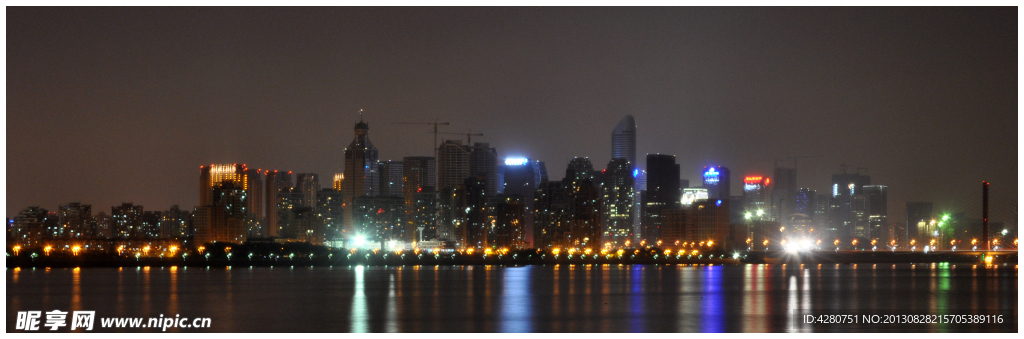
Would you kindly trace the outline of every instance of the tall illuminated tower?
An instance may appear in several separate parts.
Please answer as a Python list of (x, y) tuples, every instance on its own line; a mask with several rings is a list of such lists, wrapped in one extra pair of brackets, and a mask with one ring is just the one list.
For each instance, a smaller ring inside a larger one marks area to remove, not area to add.
[(375, 196), (379, 188), (377, 173), (377, 149), (373, 146), (368, 137), (368, 124), (361, 120), (354, 126), (355, 138), (345, 150), (345, 166), (344, 177), (347, 179), (342, 182), (344, 218), (342, 237), (346, 239), (351, 238), (356, 227), (355, 223), (353, 210), (355, 198), (363, 196)]
[(632, 115), (625, 115), (620, 121), (612, 132), (612, 154), (611, 158), (615, 159), (619, 158), (628, 160), (634, 169), (638, 167), (636, 160), (636, 126), (635, 121)]

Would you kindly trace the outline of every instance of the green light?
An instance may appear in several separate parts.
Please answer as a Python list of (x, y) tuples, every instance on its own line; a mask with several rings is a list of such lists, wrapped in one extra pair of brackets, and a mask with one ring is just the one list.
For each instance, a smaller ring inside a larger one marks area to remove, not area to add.
[(945, 214), (942, 218), (943, 221), (949, 221), (947, 220), (951, 217), (948, 214), (946, 216)]

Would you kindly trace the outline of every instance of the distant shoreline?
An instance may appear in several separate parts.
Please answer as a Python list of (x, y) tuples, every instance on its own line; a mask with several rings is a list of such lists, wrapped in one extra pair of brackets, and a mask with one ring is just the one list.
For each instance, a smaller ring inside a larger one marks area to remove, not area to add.
[[(385, 266), (420, 265), (424, 266), (497, 265), (509, 266), (542, 265), (727, 265), (754, 264), (868, 264), (933, 263), (947, 262), (985, 265), (982, 252), (935, 252), (931, 253), (911, 252), (841, 252), (820, 251), (795, 254), (778, 252), (751, 252), (735, 257), (723, 254), (712, 254), (713, 258), (692, 256), (627, 255), (622, 257), (588, 256), (559, 256), (531, 254), (498, 255), (484, 255), (443, 254), (436, 256), (427, 253), (399, 255), (392, 253), (372, 253), (358, 252), (352, 257), (347, 252), (318, 257), (279, 257), (271, 259), (239, 257), (231, 258), (206, 258), (199, 256), (184, 258), (177, 257), (169, 258), (110, 256), (103, 255), (38, 257), (10, 256), (6, 259), (6, 268), (22, 268), (123, 267), (168, 267), (172, 266), (195, 267), (288, 267), (292, 266), (311, 267), (346, 266), (354, 265)], [(1017, 263), (1017, 251), (990, 252), (992, 264)]]

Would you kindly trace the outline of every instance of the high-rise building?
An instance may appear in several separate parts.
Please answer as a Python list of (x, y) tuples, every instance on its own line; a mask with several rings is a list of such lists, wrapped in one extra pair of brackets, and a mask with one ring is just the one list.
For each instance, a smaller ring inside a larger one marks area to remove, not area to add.
[(459, 247), (465, 246), (466, 242), (466, 221), (467, 207), (466, 190), (463, 184), (458, 186), (444, 188), (439, 192), (436, 204), (437, 214), (437, 239), (444, 241), (450, 246)]
[(795, 195), (794, 202), (794, 213), (812, 217), (817, 206), (816, 199), (816, 191), (808, 188), (800, 188)]
[(777, 216), (772, 214), (772, 210), (769, 205), (771, 196), (769, 184), (772, 182), (770, 178), (759, 175), (749, 175), (744, 177), (743, 195), (745, 206), (743, 207), (746, 213), (752, 213), (757, 219), (766, 220), (777, 220)]
[(485, 181), (485, 191), (488, 197), (495, 197), (498, 191), (497, 172), (497, 154), (495, 148), (490, 148), (488, 143), (474, 143), (470, 150), (470, 176), (482, 177)]
[(728, 168), (720, 166), (709, 166), (704, 168), (702, 175), (704, 188), (708, 188), (709, 200), (727, 199), (731, 196), (730, 183), (730, 172)]
[(431, 240), (436, 239), (438, 231), (435, 224), (436, 218), (436, 201), (434, 183), (436, 179), (436, 163), (434, 157), (405, 157), (403, 159), (402, 194), (405, 202), (407, 214), (406, 220), (409, 224), (407, 228), (407, 233), (416, 234), (416, 241)]
[(271, 171), (265, 171), (265, 205), (266, 213), (264, 219), (263, 236), (268, 237), (276, 237), (280, 236), (280, 212), (281, 208), (278, 204), (279, 200), (278, 195), (282, 192), (292, 189), (291, 171), (287, 172)]
[(113, 237), (123, 239), (143, 237), (142, 224), (143, 206), (137, 205), (130, 203), (122, 203), (122, 205), (112, 207), (111, 219), (113, 223)]
[(658, 154), (648, 154), (646, 160), (648, 176), (646, 192), (642, 198), (643, 228), (642, 240), (652, 244), (660, 238), (661, 210), (668, 208), (674, 208), (681, 204), (681, 192), (679, 187), (680, 167), (675, 161), (675, 156)]
[(466, 201), (466, 247), (479, 248), (485, 248), (489, 247), (488, 238), (490, 227), (489, 218), (489, 197), (486, 193), (487, 185), (485, 176), (472, 176), (465, 179)]
[(547, 181), (538, 186), (534, 194), (534, 226), (533, 247), (540, 248), (548, 248), (552, 246), (569, 246), (567, 235), (569, 231), (569, 206), (568, 190), (563, 181)]
[(883, 185), (867, 185), (863, 187), (863, 193), (865, 197), (865, 209), (867, 213), (868, 223), (868, 230), (867, 234), (869, 239), (877, 239), (884, 243), (895, 238), (895, 230), (888, 224), (887, 211), (887, 186)]
[[(265, 220), (265, 205), (264, 190), (265, 182), (263, 176), (263, 171), (260, 169), (247, 169), (245, 172), (245, 181), (244, 186), (247, 190), (248, 204), (247, 209), (249, 213), (261, 226), (266, 225)], [(263, 226), (256, 230), (256, 234), (263, 234)]]
[(161, 219), (159, 224), (160, 232), (160, 237), (165, 238), (186, 238), (192, 236), (191, 227), (192, 217), (190, 212), (183, 210), (182, 211), (178, 205), (173, 205), (170, 209), (162, 213)]
[(470, 151), (469, 147), (462, 145), (461, 140), (447, 140), (438, 147), (437, 162), (439, 166), (437, 176), (437, 187), (444, 189), (458, 187), (464, 184), (465, 179), (470, 176)]
[(618, 245), (623, 245), (625, 241), (632, 240), (633, 230), (634, 177), (634, 170), (632, 165), (626, 158), (616, 158), (611, 160), (604, 171), (604, 183), (602, 187), (602, 199), (603, 207), (602, 212), (603, 242)]
[(318, 206), (317, 195), (320, 190), (319, 176), (314, 173), (298, 173), (296, 176), (296, 189), (302, 194), (302, 199), (300, 204), (310, 208), (313, 213), (317, 212)]
[(635, 121), (632, 115), (625, 115), (612, 131), (612, 159), (620, 158), (625, 159), (633, 166), (633, 170), (637, 168), (636, 149), (636, 126)]
[(646, 170), (634, 169), (634, 201), (632, 213), (633, 213), (633, 236), (632, 243), (640, 243), (643, 231), (643, 219), (642, 208), (647, 187), (647, 174)]
[(74, 239), (86, 238), (95, 236), (95, 230), (92, 222), (91, 205), (74, 202), (59, 206), (58, 217), (58, 221), (60, 225), (60, 232), (59, 236), (65, 238), (76, 238)]
[(144, 211), (142, 218), (142, 233), (145, 238), (155, 239), (160, 237), (160, 223), (164, 214), (160, 211)]
[(925, 228), (919, 226), (928, 224), (934, 218), (933, 209), (933, 203), (929, 202), (906, 202), (906, 213), (907, 217), (906, 226), (906, 232), (901, 239), (897, 239), (900, 245), (906, 248), (910, 248), (907, 245), (911, 239), (916, 239), (920, 241), (925, 237), (931, 236), (922, 231)]
[(795, 209), (795, 197), (797, 193), (796, 174), (796, 169), (778, 167), (774, 169), (774, 176), (771, 181), (770, 193), (772, 215), (784, 225), (787, 225), (793, 214)]
[(343, 190), (344, 173), (335, 173), (333, 179), (333, 189), (340, 192)]
[(526, 248), (526, 237), (524, 227), (524, 215), (525, 211), (522, 197), (517, 195), (500, 197), (494, 207), (494, 218), (495, 222), (494, 227), (495, 238), (494, 245), (499, 248), (517, 249)]
[(338, 246), (344, 245), (337, 243), (344, 240), (340, 237), (343, 218), (343, 210), (342, 206), (343, 200), (341, 191), (331, 188), (323, 188), (318, 192), (317, 199), (318, 204), (317, 211), (318, 217), (323, 225), (325, 242), (326, 241), (333, 245), (338, 244)]
[(404, 182), (403, 177), (404, 173), (402, 161), (387, 160), (387, 161), (378, 161), (379, 174), (380, 180), (379, 184), (380, 186), (379, 191), (381, 196), (392, 196), (403, 197), (403, 188)]
[(407, 233), (405, 218), (406, 217), (404, 199), (399, 196), (378, 196), (374, 197), (364, 196), (356, 199), (354, 211), (356, 223), (356, 236), (361, 238), (364, 245), (387, 250), (393, 248), (395, 243), (402, 243), (414, 237)]
[(226, 182), (233, 182), (235, 186), (245, 190), (249, 181), (247, 178), (247, 169), (245, 165), (233, 164), (213, 164), (209, 166), (201, 166), (200, 183), (200, 188), (199, 192), (200, 198), (200, 206), (204, 206), (212, 204), (214, 194), (213, 190), (219, 183)]
[(96, 226), (96, 236), (102, 238), (110, 238), (112, 235), (112, 218), (103, 211), (100, 211), (97, 215), (93, 217), (93, 222)]
[(572, 246), (578, 248), (599, 248), (602, 243), (601, 208), (601, 193), (593, 181), (593, 166), (588, 158), (576, 157), (569, 162), (563, 184), (566, 190), (568, 226), (563, 243), (567, 246)]
[(233, 181), (221, 181), (213, 190), (213, 202), (209, 205), (201, 206), (197, 209), (194, 221), (195, 234), (194, 239), (196, 244), (202, 244), (214, 242), (241, 243), (245, 241), (248, 234), (245, 222), (249, 215), (247, 208), (247, 202), (248, 198), (246, 190), (239, 184)]
[(534, 233), (535, 221), (534, 204), (535, 192), (543, 182), (548, 182), (548, 177), (545, 165), (542, 161), (523, 158), (507, 158), (497, 169), (500, 180), (498, 184), (498, 193), (507, 196), (520, 196), (524, 198), (524, 230), (527, 240), (527, 244), (533, 244), (535, 232)]
[[(681, 242), (711, 244), (713, 248), (721, 248), (727, 245), (729, 241), (736, 241), (736, 239), (731, 239), (729, 229), (729, 215), (728, 200), (722, 199), (711, 200), (698, 200), (688, 206), (681, 206), (663, 209), (662, 225), (663, 230), (661, 239), (666, 246), (678, 246)], [(713, 244), (720, 244), (714, 247)]]
[[(379, 189), (379, 183), (377, 163), (378, 152), (368, 138), (369, 125), (361, 120), (354, 128), (355, 137), (345, 150), (345, 166), (343, 186), (342, 191), (345, 209), (354, 207), (354, 199), (363, 196), (376, 196)], [(351, 237), (356, 228), (355, 213), (344, 213), (343, 236), (346, 240)]]
[(41, 246), (43, 240), (46, 236), (45, 224), (48, 217), (48, 210), (35, 206), (31, 206), (21, 211), (13, 220), (11, 234), (13, 244), (18, 244), (27, 247), (32, 247)]
[[(867, 237), (867, 215), (864, 209), (864, 200), (862, 189), (865, 185), (870, 185), (870, 176), (855, 174), (833, 174), (832, 183), (833, 213), (830, 213), (830, 228), (834, 229), (840, 237), (850, 236)], [(860, 206), (862, 208), (854, 208)]]

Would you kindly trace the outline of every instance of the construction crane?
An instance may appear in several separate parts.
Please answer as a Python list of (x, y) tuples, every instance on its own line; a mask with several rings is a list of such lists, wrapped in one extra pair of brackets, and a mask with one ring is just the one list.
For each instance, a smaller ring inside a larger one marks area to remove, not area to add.
[(395, 124), (412, 125), (433, 125), (433, 131), (434, 137), (433, 150), (435, 156), (437, 149), (438, 142), (437, 144), (438, 126), (441, 125), (450, 125), (450, 122), (439, 122), (438, 119), (435, 119), (435, 122), (395, 122)]
[(473, 134), (475, 133), (468, 132), (470, 133), (462, 133), (442, 132), (438, 134), (460, 135), (463, 135), (467, 136), (467, 145), (472, 145), (471, 141), (471, 137), (474, 136), (483, 136), (483, 134), (479, 133)]

